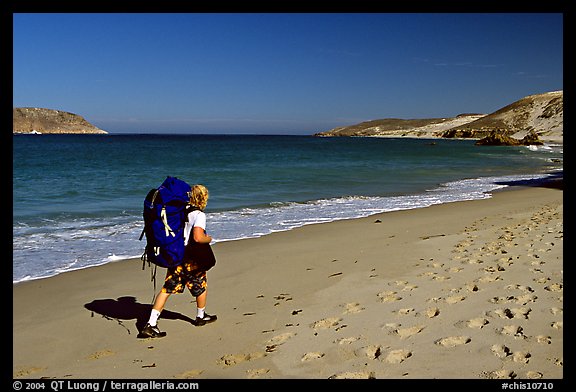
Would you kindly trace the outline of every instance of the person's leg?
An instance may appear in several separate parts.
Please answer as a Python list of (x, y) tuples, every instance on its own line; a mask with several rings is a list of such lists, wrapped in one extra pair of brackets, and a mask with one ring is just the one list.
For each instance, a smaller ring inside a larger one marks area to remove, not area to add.
[(153, 305), (150, 315), (149, 320), (141, 331), (138, 337), (143, 338), (157, 338), (166, 336), (166, 332), (162, 332), (158, 327), (157, 322), (163, 308), (170, 294), (162, 291), (160, 291), (157, 296)]
[(197, 313), (197, 317), (202, 318), (203, 318), (207, 300), (207, 290), (204, 290), (204, 292), (198, 296), (196, 297)]
[(163, 287), (156, 297), (150, 313), (150, 316), (148, 322), (140, 332), (139, 337), (151, 337), (153, 338), (166, 336), (166, 333), (159, 330), (157, 323), (159, 317), (171, 293), (178, 292), (182, 292), (183, 288), (180, 284), (180, 271), (178, 268), (175, 270), (167, 270), (165, 281)]
[(153, 327), (157, 325), (157, 321), (166, 303), (166, 302), (170, 295), (170, 293), (167, 293), (161, 290), (156, 297), (155, 301), (153, 305), (148, 323)]
[(192, 277), (191, 282), (190, 293), (196, 298), (197, 314), (195, 324), (197, 326), (201, 326), (214, 321), (218, 318), (214, 315), (209, 315), (205, 313), (205, 311), (207, 300), (207, 281), (206, 272), (202, 272)]

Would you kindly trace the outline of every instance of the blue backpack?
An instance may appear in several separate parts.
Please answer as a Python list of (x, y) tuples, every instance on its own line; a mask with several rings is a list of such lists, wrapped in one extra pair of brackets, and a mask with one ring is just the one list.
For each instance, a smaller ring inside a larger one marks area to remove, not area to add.
[(144, 227), (140, 239), (146, 236), (146, 246), (142, 256), (143, 266), (146, 261), (165, 268), (176, 267), (184, 262), (184, 228), (187, 218), (191, 186), (185, 182), (175, 177), (168, 176), (158, 188), (151, 189), (145, 198), (143, 211)]

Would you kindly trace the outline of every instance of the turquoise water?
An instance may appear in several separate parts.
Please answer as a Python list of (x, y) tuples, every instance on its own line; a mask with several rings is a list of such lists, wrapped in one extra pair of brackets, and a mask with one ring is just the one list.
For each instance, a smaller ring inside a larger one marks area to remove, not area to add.
[(140, 257), (145, 244), (138, 240), (142, 227), (142, 202), (149, 189), (157, 186), (170, 174), (191, 183), (203, 183), (211, 191), (208, 206), (208, 230), (216, 242), (255, 237), (308, 224), (360, 217), (392, 210), (423, 207), (434, 204), (490, 197), (489, 191), (506, 186), (503, 182), (545, 177), (562, 168), (562, 147), (553, 145), (535, 148), (474, 146), (474, 141), (371, 138), (319, 138), (308, 136), (187, 135), (14, 135), (13, 140), (13, 282), (29, 280), (130, 257)]

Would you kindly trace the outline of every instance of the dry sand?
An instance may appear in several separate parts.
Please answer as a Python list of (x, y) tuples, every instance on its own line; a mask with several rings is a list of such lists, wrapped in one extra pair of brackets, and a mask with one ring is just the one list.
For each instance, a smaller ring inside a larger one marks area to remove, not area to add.
[(111, 379), (282, 379), (374, 378), (382, 379), (563, 379), (563, 190), (545, 187), (514, 188), (484, 200), (452, 203), (414, 210), (385, 213), (367, 218), (313, 225), (260, 238), (215, 244), (218, 263), (208, 274), (209, 291), (207, 312), (218, 314), (217, 322), (198, 328), (189, 323), (197, 310), (189, 293), (171, 296), (158, 324), (169, 335), (160, 339), (137, 339), (138, 330), (147, 320), (154, 291), (149, 269), (143, 270), (141, 260), (134, 259), (13, 285), (13, 378)]

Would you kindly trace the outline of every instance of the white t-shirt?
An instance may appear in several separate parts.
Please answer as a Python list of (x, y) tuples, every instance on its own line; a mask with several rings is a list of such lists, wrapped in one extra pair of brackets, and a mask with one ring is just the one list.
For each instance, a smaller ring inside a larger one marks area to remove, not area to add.
[(184, 233), (185, 245), (188, 245), (189, 240), (193, 227), (199, 227), (205, 230), (206, 228), (206, 217), (205, 213), (199, 210), (194, 210), (188, 214), (188, 219), (185, 224)]

